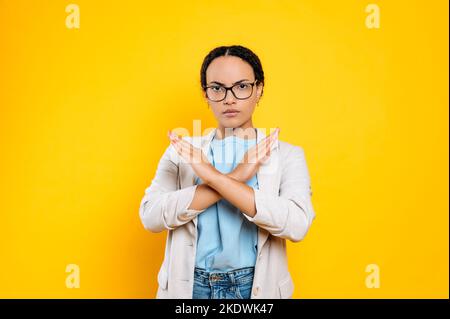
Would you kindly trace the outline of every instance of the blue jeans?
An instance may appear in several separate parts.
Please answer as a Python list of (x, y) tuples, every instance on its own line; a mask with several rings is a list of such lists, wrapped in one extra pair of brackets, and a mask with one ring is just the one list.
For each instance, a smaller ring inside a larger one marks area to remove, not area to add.
[(204, 269), (195, 267), (194, 272), (194, 276), (193, 299), (250, 299), (254, 273), (254, 267), (250, 267), (242, 268), (227, 272), (208, 272)]

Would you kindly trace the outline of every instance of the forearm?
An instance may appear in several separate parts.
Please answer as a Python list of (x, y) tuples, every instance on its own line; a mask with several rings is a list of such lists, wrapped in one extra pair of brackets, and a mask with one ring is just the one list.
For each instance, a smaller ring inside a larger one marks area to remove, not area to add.
[[(207, 208), (223, 198), (223, 196), (213, 188), (207, 184), (201, 183), (197, 188), (193, 199), (188, 209), (202, 210)], [(231, 172), (231, 173), (223, 175), (228, 177), (239, 182), (241, 179), (239, 175), (236, 171)]]
[(206, 184), (200, 184), (197, 188), (193, 199), (188, 209), (202, 210), (212, 205), (222, 198), (220, 194)]
[(253, 188), (249, 186), (245, 183), (235, 179), (232, 177), (218, 173), (215, 173), (208, 182), (208, 185), (218, 193), (221, 197), (226, 199), (233, 205), (241, 210), (242, 212), (250, 217), (254, 217), (256, 213), (255, 201)]

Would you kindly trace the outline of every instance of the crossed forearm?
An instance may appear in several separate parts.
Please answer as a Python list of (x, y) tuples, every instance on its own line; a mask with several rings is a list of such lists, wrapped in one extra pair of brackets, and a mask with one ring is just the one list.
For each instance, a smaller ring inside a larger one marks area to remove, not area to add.
[(202, 183), (197, 186), (193, 199), (188, 209), (200, 210), (205, 209), (212, 205), (221, 199), (222, 199), (222, 195), (216, 191), (207, 184)]
[(252, 188), (234, 176), (233, 173), (227, 174), (223, 174), (217, 171), (207, 183), (201, 184), (197, 187), (194, 197), (189, 207), (191, 209), (201, 210), (207, 208), (223, 198), (229, 201), (233, 205), (238, 208), (244, 213), (252, 218), (256, 213), (256, 209), (254, 201), (254, 193)]

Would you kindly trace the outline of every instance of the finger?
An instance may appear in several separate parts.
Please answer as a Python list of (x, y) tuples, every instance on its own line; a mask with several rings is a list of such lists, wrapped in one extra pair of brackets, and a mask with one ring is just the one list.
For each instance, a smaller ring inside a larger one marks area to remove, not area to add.
[(190, 161), (194, 161), (195, 160), (199, 162), (201, 162), (202, 158), (197, 158), (199, 157), (195, 155), (199, 154), (197, 152), (201, 151), (201, 150), (197, 148), (187, 141), (181, 141), (176, 144), (179, 144), (182, 151), (187, 158), (189, 158)]
[(272, 140), (278, 138), (279, 133), (280, 129), (278, 128), (276, 128), (269, 136), (270, 139)]
[(178, 135), (172, 131), (170, 130), (169, 129), (168, 134), (169, 138), (174, 139), (178, 138)]
[[(204, 160), (203, 153), (200, 149), (191, 144), (190, 142), (180, 138), (174, 142), (180, 147), (180, 151), (182, 152), (184, 157), (190, 162), (188, 163), (200, 163)], [(202, 152), (200, 155), (202, 156), (195, 156), (199, 153), (197, 152)]]
[(190, 163), (191, 158), (188, 153), (184, 150), (182, 148), (181, 152), (181, 156), (185, 159), (186, 162)]
[(279, 128), (276, 128), (276, 129), (262, 140), (262, 144), (266, 144), (271, 142), (273, 139), (277, 138), (279, 132)]
[(183, 148), (178, 142), (176, 146), (179, 155), (185, 162), (190, 163), (192, 158), (191, 157), (187, 150), (184, 148)]
[[(177, 152), (179, 156), (183, 158), (186, 162), (190, 163), (192, 159), (192, 152), (189, 147), (190, 143), (187, 142), (177, 137), (174, 137), (172, 133), (171, 139), (171, 143)], [(187, 143), (182, 143), (185, 142)]]
[(191, 149), (186, 147), (182, 147), (182, 151), (185, 156), (185, 157), (189, 159), (189, 163), (190, 162), (194, 160), (194, 155)]
[(278, 127), (276, 130), (271, 133), (273, 134), (270, 134), (270, 138), (271, 144), (278, 139), (278, 135), (280, 131), (280, 130)]
[(270, 147), (269, 150), (266, 151), (264, 155), (263, 155), (261, 159), (261, 163), (263, 163), (267, 161), (270, 156)]
[(275, 141), (274, 139), (269, 145), (267, 145), (265, 154), (262, 161), (264, 162), (269, 159), (272, 153), (272, 146)]
[(270, 135), (266, 137), (261, 141), (261, 142), (256, 145), (256, 150), (258, 153), (258, 148), (265, 148), (268, 144), (270, 141), (271, 140)]
[(270, 142), (265, 145), (261, 151), (261, 162), (264, 162), (271, 156), (272, 152), (272, 146), (275, 141), (276, 141), (276, 136), (275, 138), (270, 140)]
[(171, 131), (169, 131), (168, 134), (170, 139), (175, 141), (179, 141), (183, 139), (175, 133)]
[(177, 149), (181, 150), (182, 145), (181, 141), (184, 141), (177, 136), (172, 133), (169, 137), (172, 145), (177, 146)]
[(272, 139), (272, 134), (268, 135), (261, 141), (261, 145), (262, 143), (263, 145), (269, 141), (270, 141), (271, 137)]
[(171, 131), (169, 130), (167, 133), (167, 135), (171, 143), (173, 140), (173, 139)]
[(176, 134), (175, 136), (170, 130), (168, 133), (168, 137), (171, 142), (176, 142), (179, 140), (176, 138)]
[(187, 152), (192, 154), (194, 151), (194, 146), (188, 142), (183, 140), (182, 140), (178, 142), (183, 150), (187, 151)]
[(178, 145), (180, 150), (184, 150), (185, 149), (191, 152), (193, 151), (193, 147), (192, 144), (191, 144), (185, 140), (177, 136), (173, 136), (172, 134), (172, 138), (171, 141), (175, 144), (173, 145)]
[(192, 148), (193, 148), (193, 145), (187, 141), (183, 139), (179, 139), (179, 141), (178, 141), (183, 147)]
[(198, 153), (201, 152), (203, 153), (201, 149), (202, 148), (196, 147), (191, 143), (185, 140), (181, 140), (179, 143), (183, 146), (182, 147), (187, 149), (193, 156)]
[(276, 141), (278, 140), (279, 132), (279, 128), (277, 128), (273, 133), (272, 131), (270, 142), (272, 144)]
[(173, 136), (173, 140), (178, 143), (179, 143), (184, 146), (194, 146), (191, 143), (184, 139), (175, 135), (171, 135)]
[(177, 151), (178, 153), (181, 149), (181, 145), (174, 140), (171, 140), (170, 142), (171, 144)]
[(278, 140), (278, 136), (276, 133), (273, 138), (271, 140), (269, 144), (269, 148), (273, 148), (272, 147)]
[(266, 149), (269, 148), (272, 142), (272, 138), (269, 138), (266, 143), (263, 144), (262, 147), (264, 151), (268, 150)]
[(181, 150), (180, 146), (173, 142), (171, 142), (171, 144), (174, 148), (178, 155), (181, 156)]

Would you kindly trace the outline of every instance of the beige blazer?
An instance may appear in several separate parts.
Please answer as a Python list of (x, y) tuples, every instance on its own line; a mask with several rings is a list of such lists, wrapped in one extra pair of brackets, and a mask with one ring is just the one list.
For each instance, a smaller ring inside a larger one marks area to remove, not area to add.
[[(311, 201), (312, 194), (309, 175), (303, 149), (280, 140), (273, 145), (270, 157), (257, 171), (258, 189), (254, 189), (256, 214), (253, 218), (243, 215), (258, 226), (258, 247), (251, 299), (259, 299), (263, 298), (278, 299), (292, 298), (294, 286), (288, 267), (286, 251), (286, 239), (296, 242), (303, 240), (315, 217), (315, 213)], [(167, 234), (164, 259), (157, 277), (159, 286), (155, 298), (192, 299), (197, 236), (197, 216), (205, 210), (187, 209), (192, 201), (196, 188), (195, 181), (196, 175), (191, 166), (181, 158), (170, 143), (160, 160), (154, 177), (149, 187), (145, 188), (145, 194), (141, 201), (139, 211), (140, 218), (145, 229), (155, 233), (167, 230)], [(201, 148), (206, 155), (209, 150), (210, 143), (217, 129), (215, 128), (208, 134), (203, 136), (183, 137), (194, 145)], [(266, 136), (265, 131), (257, 127), (257, 144)]]

